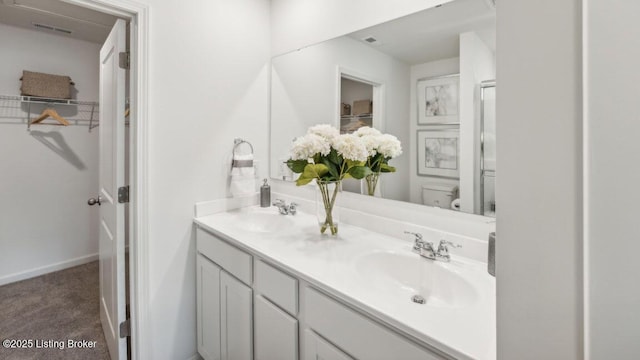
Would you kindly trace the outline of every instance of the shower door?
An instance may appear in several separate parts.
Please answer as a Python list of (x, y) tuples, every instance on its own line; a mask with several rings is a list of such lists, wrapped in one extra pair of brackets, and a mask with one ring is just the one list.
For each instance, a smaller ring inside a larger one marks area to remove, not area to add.
[(495, 197), (496, 156), (496, 118), (495, 114), (496, 102), (496, 89), (495, 81), (486, 81), (481, 83), (481, 113), (480, 134), (481, 146), (480, 169), (480, 189), (481, 215), (495, 217), (496, 206)]

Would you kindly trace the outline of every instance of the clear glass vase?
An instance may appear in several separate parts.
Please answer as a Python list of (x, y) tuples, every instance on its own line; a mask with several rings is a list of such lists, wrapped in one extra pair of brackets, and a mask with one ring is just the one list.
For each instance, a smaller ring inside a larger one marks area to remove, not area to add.
[(368, 175), (364, 179), (366, 186), (367, 195), (371, 196), (375, 196), (376, 194), (376, 190), (380, 176), (380, 173), (372, 173)]
[(334, 236), (338, 234), (339, 210), (339, 194), (341, 191), (340, 181), (333, 181), (329, 182), (317, 181), (316, 200), (316, 212), (321, 234), (327, 233)]

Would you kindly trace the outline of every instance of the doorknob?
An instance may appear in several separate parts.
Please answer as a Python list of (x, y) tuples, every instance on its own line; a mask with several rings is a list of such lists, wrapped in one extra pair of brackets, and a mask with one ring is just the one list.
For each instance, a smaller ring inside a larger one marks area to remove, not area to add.
[(90, 198), (88, 201), (88, 205), (92, 206), (96, 204), (101, 205), (102, 197), (100, 196), (98, 196), (96, 200), (96, 198)]

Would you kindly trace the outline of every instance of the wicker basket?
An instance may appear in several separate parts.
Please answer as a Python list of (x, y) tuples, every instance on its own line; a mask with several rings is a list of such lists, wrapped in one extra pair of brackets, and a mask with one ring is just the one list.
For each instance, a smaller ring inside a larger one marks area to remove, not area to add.
[(24, 70), (22, 78), (21, 95), (57, 99), (71, 99), (71, 85), (74, 85), (69, 76), (62, 76), (28, 71)]

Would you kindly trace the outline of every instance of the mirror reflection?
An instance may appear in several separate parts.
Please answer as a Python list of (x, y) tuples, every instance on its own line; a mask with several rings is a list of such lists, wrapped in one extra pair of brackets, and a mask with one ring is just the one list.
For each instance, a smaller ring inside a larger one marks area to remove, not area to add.
[(319, 124), (331, 124), (344, 133), (352, 133), (363, 127), (372, 127), (384, 133), (396, 136), (402, 143), (403, 154), (388, 161), (397, 171), (381, 174), (374, 192), (368, 189), (366, 181), (350, 179), (343, 182), (343, 190), (373, 196), (489, 216), (495, 214), (495, 69), (495, 10), (483, 0), (455, 0), (443, 5), (272, 58), (271, 111), (271, 177), (291, 181), (296, 178), (284, 163), (289, 157), (289, 148), (296, 137), (304, 135), (309, 127)]

